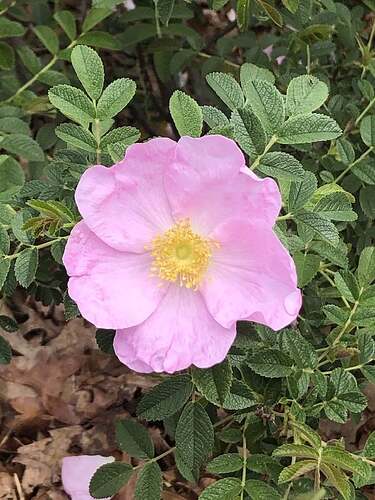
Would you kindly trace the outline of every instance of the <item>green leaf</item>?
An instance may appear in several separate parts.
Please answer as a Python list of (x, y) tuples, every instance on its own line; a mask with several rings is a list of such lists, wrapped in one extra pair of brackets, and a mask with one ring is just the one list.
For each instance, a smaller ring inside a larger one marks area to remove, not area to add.
[(114, 340), (115, 334), (115, 330), (97, 329), (95, 336), (95, 339), (99, 349), (108, 354), (114, 354), (113, 342)]
[(354, 149), (350, 142), (344, 138), (342, 137), (336, 141), (337, 154), (340, 161), (347, 165), (352, 164), (355, 159), (355, 154)]
[(94, 106), (93, 104), (82, 90), (68, 85), (57, 85), (49, 90), (48, 95), (50, 101), (62, 114), (84, 126), (86, 126), (95, 119), (96, 115)]
[[(91, 31), (91, 32), (83, 34), (79, 37), (78, 42), (82, 44), (91, 46), (111, 50), (121, 50), (121, 45), (119, 41), (111, 34), (107, 32), (99, 31)], [(133, 28), (138, 28), (138, 25)]]
[(135, 500), (160, 500), (161, 496), (162, 486), (162, 474), (161, 470), (159, 466), (156, 462), (148, 462), (142, 469), (138, 477), (135, 492)]
[(212, 423), (205, 409), (198, 403), (189, 402), (185, 407), (178, 422), (175, 435), (176, 447), (175, 457), (177, 466), (181, 474), (188, 480), (193, 482), (198, 481), (200, 469), (205, 462), (208, 456), (212, 451), (214, 444), (214, 432)]
[(331, 222), (317, 213), (305, 212), (301, 212), (295, 215), (295, 220), (300, 223), (304, 226), (309, 229), (314, 233), (316, 238), (327, 242), (333, 245), (337, 244), (339, 241), (339, 234), (337, 229), (335, 225)]
[(138, 141), (141, 135), (138, 129), (129, 126), (125, 126), (114, 129), (106, 134), (101, 140), (100, 144), (102, 148), (103, 147), (117, 145), (121, 145), (125, 148), (130, 145)]
[(371, 186), (366, 186), (361, 188), (360, 194), (359, 198), (361, 207), (366, 216), (371, 219), (375, 219), (375, 186), (369, 185)]
[(111, 118), (124, 109), (134, 96), (136, 89), (136, 85), (133, 80), (126, 78), (121, 78), (112, 82), (104, 91), (98, 102), (97, 109), (97, 117), (102, 120)]
[(246, 89), (246, 103), (250, 106), (261, 122), (265, 129), (270, 135), (273, 133), (278, 132), (284, 123), (285, 113), (284, 101), (282, 96), (275, 86), (267, 81), (258, 79), (247, 82)]
[(239, 27), (240, 31), (246, 31), (249, 25), (251, 13), (251, 0), (237, 0), (236, 6), (237, 18), (237, 23)]
[(265, 175), (269, 175), (278, 179), (282, 179), (295, 181), (297, 179), (303, 179), (305, 175), (305, 172), (301, 163), (291, 155), (283, 152), (269, 152), (263, 156), (257, 168), (259, 170)]
[(224, 127), (229, 125), (229, 120), (223, 112), (216, 108), (212, 106), (201, 106), (203, 116), (203, 120), (208, 124), (210, 128), (220, 127)]
[[(23, 170), (20, 164), (13, 158), (7, 155), (0, 155), (0, 202), (5, 202), (10, 201), (12, 197), (23, 185), (25, 181), (25, 175)], [(7, 253), (9, 250), (3, 252)]]
[(13, 47), (11, 46), (5, 42), (0, 42), (0, 69), (7, 70), (5, 71), (10, 70), (14, 67), (15, 61), (15, 55)]
[(71, 56), (71, 61), (78, 78), (89, 96), (95, 100), (99, 99), (102, 93), (104, 81), (104, 67), (101, 59), (96, 51), (89, 47), (82, 45), (77, 45), (73, 50)]
[(277, 26), (281, 27), (283, 24), (283, 19), (281, 13), (271, 4), (267, 2), (269, 1), (263, 0), (257, 0), (257, 1), (261, 6), (267, 15)]
[(23, 134), (11, 134), (4, 137), (0, 142), (0, 147), (11, 153), (31, 161), (44, 161), (44, 155), (43, 151), (35, 140), (30, 137)]
[(169, 106), (170, 112), (179, 134), (183, 136), (200, 137), (203, 125), (203, 116), (201, 108), (194, 99), (183, 92), (176, 90), (172, 95), (169, 102)]
[(362, 453), (364, 456), (370, 459), (375, 458), (375, 431), (372, 431), (368, 437)]
[(0, 256), (0, 290), (2, 289), (6, 279), (7, 278), (10, 267), (10, 263), (11, 263), (9, 259), (5, 259), (4, 257)]
[(299, 5), (299, 1), (301, 0), (282, 0), (283, 5), (293, 14), (294, 14), (297, 12)]
[(88, 32), (89, 31), (112, 13), (111, 9), (103, 8), (92, 8), (88, 13), (85, 19), (84, 20), (82, 27), (82, 31), (84, 32)]
[(199, 500), (233, 500), (237, 498), (241, 491), (241, 481), (236, 478), (226, 478), (215, 482), (207, 487), (199, 496)]
[(290, 187), (288, 203), (289, 211), (294, 211), (303, 207), (310, 199), (316, 190), (317, 188), (317, 180), (314, 174), (310, 171), (306, 171), (302, 180), (293, 182)]
[(328, 304), (323, 307), (323, 311), (324, 313), (327, 317), (329, 321), (329, 323), (333, 323), (338, 325), (342, 325), (347, 321), (349, 314), (348, 310), (346, 308), (345, 310), (339, 307), (334, 305)]
[(313, 114), (299, 115), (289, 118), (284, 124), (279, 131), (278, 138), (278, 142), (282, 144), (299, 144), (330, 140), (335, 139), (340, 136), (342, 132), (338, 124), (331, 118), (322, 114), (315, 113)]
[(346, 475), (339, 469), (332, 465), (328, 465), (323, 463), (321, 465), (321, 469), (323, 473), (334, 487), (339, 491), (342, 496), (344, 500), (352, 500), (353, 496), (352, 493), (352, 489), (349, 481)]
[(351, 203), (348, 197), (345, 192), (334, 192), (322, 197), (314, 207), (314, 211), (327, 218), (331, 220), (342, 221), (355, 221), (357, 218), (357, 214), (352, 210)]
[(1, 336), (0, 337), (0, 365), (3, 364), (9, 364), (11, 361), (12, 356), (12, 352), (10, 344)]
[(20, 285), (26, 288), (32, 283), (35, 278), (36, 273), (38, 265), (38, 250), (35, 248), (27, 248), (20, 253), (16, 260), (15, 265), (15, 274), (16, 278)]
[(370, 333), (362, 331), (358, 333), (358, 339), (359, 359), (360, 363), (363, 364), (370, 362), (374, 359), (375, 351), (375, 343)]
[(298, 330), (284, 329), (280, 334), (279, 339), (281, 351), (287, 353), (294, 361), (297, 366), (302, 369), (311, 368), (315, 368), (319, 362), (313, 345), (304, 338)]
[(10, 249), (10, 240), (8, 232), (4, 227), (0, 225), (0, 255), (2, 254), (6, 255), (9, 253)]
[(334, 281), (337, 288), (341, 295), (351, 302), (355, 302), (359, 296), (359, 288), (357, 280), (351, 271), (342, 270), (335, 273), (334, 277)]
[(192, 370), (192, 374), (193, 380), (198, 389), (207, 400), (217, 405), (222, 405), (229, 393), (232, 382), (232, 369), (228, 360), (227, 360), (210, 368), (206, 369), (199, 369), (194, 367)]
[(65, 293), (63, 302), (64, 304), (64, 316), (66, 321), (68, 321), (75, 318), (80, 314), (76, 303), (71, 299), (67, 293)]
[(280, 474), (278, 480), (279, 484), (283, 484), (283, 483), (291, 481), (299, 477), (304, 475), (309, 472), (314, 470), (317, 466), (316, 460), (303, 460), (295, 463), (283, 469)]
[(214, 72), (207, 75), (206, 78), (207, 82), (214, 91), (223, 102), (232, 110), (244, 107), (244, 98), (241, 87), (235, 79), (229, 74), (217, 72)]
[(39, 39), (47, 49), (50, 52), (54, 55), (58, 53), (59, 47), (59, 42), (58, 37), (54, 30), (48, 26), (41, 25), (33, 28), (35, 33)]
[(19, 328), (17, 322), (13, 319), (9, 317), (4, 315), (0, 315), (0, 328), (5, 331), (9, 333), (13, 332), (18, 331)]
[(0, 38), (15, 37), (20, 37), (24, 35), (25, 33), (25, 28), (20, 23), (13, 21), (10, 20), (3, 16), (1, 17), (0, 18)]
[(57, 218), (65, 222), (71, 222), (75, 221), (75, 215), (70, 208), (69, 208), (61, 202), (54, 200), (45, 201), (43, 200), (33, 200), (33, 199), (26, 202), (28, 206), (39, 212), (42, 215), (51, 218)]
[(363, 141), (367, 146), (372, 147), (370, 146), (375, 146), (375, 115), (368, 115), (361, 121), (360, 126), (360, 131), (361, 137)]
[(375, 366), (371, 365), (367, 365), (363, 367), (362, 366), (361, 371), (362, 373), (369, 382), (374, 383), (375, 383)]
[(78, 125), (73, 124), (69, 123), (65, 123), (58, 126), (55, 130), (55, 134), (61, 139), (67, 143), (71, 145), (79, 148), (89, 152), (96, 152), (97, 145), (94, 137), (89, 131)]
[(303, 441), (308, 442), (311, 446), (315, 448), (319, 448), (322, 446), (322, 442), (320, 437), (318, 433), (305, 424), (300, 422), (294, 421), (293, 421), (292, 426), (293, 424), (293, 427), (297, 432), (299, 436)]
[(57, 240), (51, 245), (50, 250), (52, 256), (57, 263), (62, 264), (63, 264), (63, 260), (62, 260), (65, 249), (66, 244), (66, 240)]
[(237, 379), (233, 379), (231, 387), (229, 392), (221, 406), (228, 410), (239, 410), (243, 409), (248, 408), (256, 404), (256, 399), (253, 392), (251, 390), (245, 383)]
[(313, 459), (318, 459), (319, 455), (318, 451), (309, 446), (300, 444), (284, 444), (278, 448), (273, 451), (272, 455), (278, 457), (295, 457)]
[(175, 3), (175, 0), (154, 0), (155, 6), (156, 11), (159, 18), (162, 23), (167, 26), (171, 17)]
[(355, 473), (359, 474), (361, 476), (366, 477), (367, 473), (366, 466), (363, 462), (360, 457), (352, 454), (347, 451), (335, 446), (326, 446), (323, 450), (322, 457), (322, 461), (327, 464), (331, 464), (345, 470)]
[(302, 75), (291, 80), (287, 89), (286, 108), (288, 115), (296, 115), (309, 113), (319, 108), (328, 98), (328, 89), (327, 85), (311, 75)]
[(277, 490), (268, 484), (260, 480), (250, 479), (246, 481), (245, 488), (246, 491), (252, 500), (281, 500), (282, 498), (280, 494)]
[(316, 255), (303, 253), (301, 252), (296, 252), (293, 256), (294, 261), (296, 265), (297, 270), (298, 282), (298, 287), (302, 288), (308, 284), (316, 275), (319, 269), (320, 265), (320, 257)]
[(53, 17), (58, 23), (71, 41), (75, 40), (77, 35), (76, 22), (75, 18), (71, 11), (65, 10), (58, 10)]
[(358, 281), (361, 286), (365, 286), (372, 283), (375, 278), (375, 247), (367, 247), (362, 250), (360, 255), (358, 267), (357, 272)]
[(141, 459), (153, 458), (154, 454), (154, 446), (147, 430), (140, 424), (133, 420), (121, 420), (116, 423), (116, 440), (121, 450), (136, 458)]
[(275, 77), (271, 71), (265, 68), (259, 67), (254, 64), (250, 63), (244, 63), (240, 69), (240, 79), (241, 83), (246, 99), (249, 99), (250, 95), (247, 86), (249, 82), (256, 80), (263, 80), (273, 84), (275, 83)]
[(102, 466), (97, 470), (91, 479), (90, 484), (90, 494), (95, 498), (105, 498), (116, 494), (129, 480), (133, 473), (133, 467), (127, 464), (118, 462), (112, 462), (114, 463), (109, 463)]
[(238, 471), (242, 469), (243, 465), (243, 458), (237, 453), (230, 453), (224, 454), (219, 456), (215, 458), (207, 465), (206, 469), (209, 473), (216, 474), (224, 474)]
[(292, 365), (293, 363), (290, 357), (286, 354), (280, 351), (273, 349), (262, 349), (250, 355), (247, 359), (247, 363), (254, 372), (260, 375), (271, 378), (285, 377), (292, 373)]
[(17, 53), (25, 67), (29, 70), (28, 71), (34, 75), (40, 71), (41, 67), (41, 63), (39, 59), (31, 49), (28, 46), (24, 45), (17, 48)]
[(250, 157), (254, 158), (263, 152), (266, 144), (266, 137), (264, 129), (259, 119), (252, 111), (249, 107), (236, 110), (232, 113), (231, 122), (234, 128), (234, 135), (236, 140), (240, 146)]
[(371, 160), (367, 160), (369, 161), (362, 161), (357, 164), (351, 168), (351, 173), (353, 174), (359, 179), (366, 184), (368, 184), (375, 185), (375, 170), (372, 165)]
[(7, 133), (17, 133), (26, 135), (30, 135), (30, 129), (27, 123), (19, 118), (13, 117), (5, 117), (0, 119), (0, 131)]
[(192, 383), (190, 377), (187, 375), (178, 375), (173, 377), (170, 377), (153, 388), (142, 398), (137, 408), (137, 413), (139, 417), (148, 420), (161, 420), (176, 413), (177, 411), (181, 409), (190, 396), (193, 389)]

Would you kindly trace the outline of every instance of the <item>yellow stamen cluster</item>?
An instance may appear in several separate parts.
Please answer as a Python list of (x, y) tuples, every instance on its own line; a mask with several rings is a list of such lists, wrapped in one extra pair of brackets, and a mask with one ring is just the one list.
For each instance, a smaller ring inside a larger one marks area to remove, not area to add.
[(178, 282), (182, 287), (197, 289), (208, 267), (213, 248), (218, 244), (193, 232), (189, 219), (184, 219), (176, 224), (164, 233), (154, 238), (151, 245), (151, 253), (154, 259), (151, 269), (152, 273), (164, 280), (174, 282)]

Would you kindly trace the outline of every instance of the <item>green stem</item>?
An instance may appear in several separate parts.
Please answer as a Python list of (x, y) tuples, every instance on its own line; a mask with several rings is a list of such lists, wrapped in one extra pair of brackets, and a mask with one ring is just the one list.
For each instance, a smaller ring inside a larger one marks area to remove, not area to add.
[(94, 121), (94, 130), (93, 130), (97, 145), (96, 152), (96, 160), (97, 164), (100, 164), (101, 162), (101, 154), (100, 143), (101, 139), (100, 124), (100, 120), (96, 118)]
[[(46, 248), (53, 245), (55, 242), (61, 240), (66, 239), (70, 236), (62, 236), (64, 237), (59, 237), (47, 242), (37, 245), (25, 245), (29, 248), (37, 249), (41, 249)], [(8, 260), (12, 260), (18, 257), (18, 255), (24, 250), (22, 250), (10, 255), (4, 256), (3, 258)]]
[(367, 46), (370, 51), (371, 49), (372, 43), (375, 32), (375, 20), (374, 18), (371, 31)]
[(293, 218), (293, 214), (291, 213), (287, 213), (287, 214), (280, 216), (277, 217), (277, 221), (279, 221), (291, 219)]
[[(326, 273), (327, 272), (322, 269), (319, 269), (319, 273), (330, 283), (332, 287), (336, 288), (336, 286), (334, 282)], [(344, 296), (340, 296), (343, 301), (346, 307), (350, 308), (350, 305), (346, 298)]]
[(355, 302), (347, 320), (340, 331), (336, 338), (334, 340), (332, 344), (333, 345), (328, 346), (318, 359), (319, 362), (323, 360), (326, 356), (340, 341), (342, 337), (347, 331), (351, 329), (352, 325), (351, 321), (359, 305), (361, 296), (364, 290), (364, 287), (360, 287), (358, 298)]
[(4, 14), (12, 7), (16, 4), (16, 0), (13, 0), (9, 5), (0, 11), (0, 16)]
[(37, 80), (38, 80), (40, 76), (48, 70), (55, 64), (58, 59), (57, 55), (54, 55), (50, 61), (37, 73), (29, 80), (22, 86), (18, 89), (16, 93), (8, 98), (2, 103), (8, 103), (12, 101), (16, 98), (24, 91), (29, 87)]
[(307, 62), (306, 69), (307, 74), (310, 74), (311, 72), (311, 59), (310, 48), (308, 44), (306, 47)]
[[(232, 67), (236, 68), (236, 69), (240, 68), (240, 65), (232, 62), (226, 59), (224, 60), (224, 64), (225, 64)], [(209, 59), (209, 58), (214, 57), (210, 54), (208, 54), (204, 52), (200, 52), (196, 55), (198, 55), (201, 57)]]
[(322, 458), (322, 448), (319, 448), (318, 452), (319, 454), (317, 462), (317, 466), (315, 470), (314, 487), (315, 492), (316, 492), (320, 490), (320, 466)]
[[(58, 60), (58, 55), (54, 55), (50, 61), (37, 73), (29, 80), (25, 84), (19, 88), (15, 94), (9, 97), (9, 98), (2, 102), (2, 104), (8, 103), (12, 101), (28, 88), (36, 81), (38, 80), (40, 76), (50, 69)], [(75, 39), (66, 47), (65, 51), (75, 46), (79, 39)], [(86, 33), (84, 32), (79, 36), (82, 36)]]
[[(343, 368), (344, 371), (354, 371), (360, 369), (365, 365), (361, 364), (359, 365), (357, 365), (350, 367)], [(327, 371), (322, 372), (325, 374), (330, 374), (335, 370), (331, 370)]]
[(162, 38), (162, 33), (160, 25), (159, 15), (158, 6), (158, 1), (156, 0), (154, 0), (154, 4), (155, 8), (154, 13), (155, 11), (155, 18), (156, 30), (158, 38)]
[(265, 148), (262, 154), (257, 157), (250, 167), (251, 170), (255, 170), (258, 166), (265, 155), (277, 141), (277, 139), (278, 139), (276, 135), (273, 135), (268, 143)]
[(242, 472), (241, 485), (241, 489), (240, 500), (244, 499), (246, 481), (247, 465), (247, 452), (246, 431), (246, 425), (243, 430), (242, 438), (243, 458)]
[(350, 164), (348, 166), (333, 182), (337, 184), (355, 165), (356, 165), (364, 159), (374, 150), (374, 146), (370, 146), (360, 157)]
[[(369, 103), (362, 113), (359, 115), (355, 122), (356, 127), (359, 124), (363, 117), (371, 108), (375, 103), (375, 96)], [(375, 23), (374, 24), (375, 26)]]

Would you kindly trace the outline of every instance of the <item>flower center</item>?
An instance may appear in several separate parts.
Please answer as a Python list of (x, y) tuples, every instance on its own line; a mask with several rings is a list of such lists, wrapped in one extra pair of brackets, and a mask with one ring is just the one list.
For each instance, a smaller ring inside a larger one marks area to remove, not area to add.
[(176, 224), (164, 233), (155, 237), (151, 244), (151, 253), (154, 259), (151, 269), (153, 273), (163, 280), (174, 282), (178, 282), (181, 286), (197, 289), (208, 267), (213, 247), (218, 247), (217, 243), (209, 239), (206, 239), (193, 232), (189, 219), (184, 219)]

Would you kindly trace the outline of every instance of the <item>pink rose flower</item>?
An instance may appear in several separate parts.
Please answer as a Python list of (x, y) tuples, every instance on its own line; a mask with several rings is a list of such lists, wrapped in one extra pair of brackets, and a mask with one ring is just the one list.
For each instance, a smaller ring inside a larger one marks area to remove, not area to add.
[(62, 481), (65, 492), (70, 495), (72, 500), (93, 500), (93, 498), (89, 492), (89, 485), (92, 477), (98, 468), (106, 464), (115, 461), (114, 457), (105, 457), (98, 455), (91, 456), (85, 455), (80, 456), (72, 456), (63, 458), (62, 465)]
[(182, 137), (177, 143), (167, 138), (158, 138), (128, 147), (124, 160), (109, 168), (95, 165), (83, 174), (76, 191), (76, 201), (83, 220), (75, 226), (68, 241), (64, 256), (64, 263), (70, 278), (68, 287), (69, 295), (77, 303), (82, 315), (99, 328), (117, 329), (114, 344), (115, 351), (120, 361), (137, 372), (175, 372), (193, 365), (206, 368), (223, 361), (236, 336), (236, 320), (248, 320), (264, 324), (275, 330), (283, 328), (295, 319), (301, 306), (301, 295), (298, 289), (294, 263), (272, 230), (281, 206), (281, 199), (277, 184), (270, 178), (260, 179), (246, 167), (244, 156), (233, 140), (221, 136), (209, 135), (201, 138)]

